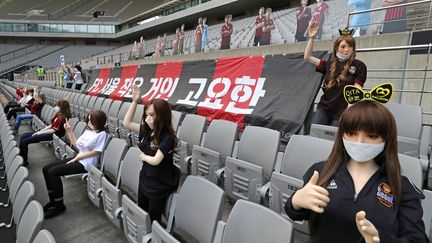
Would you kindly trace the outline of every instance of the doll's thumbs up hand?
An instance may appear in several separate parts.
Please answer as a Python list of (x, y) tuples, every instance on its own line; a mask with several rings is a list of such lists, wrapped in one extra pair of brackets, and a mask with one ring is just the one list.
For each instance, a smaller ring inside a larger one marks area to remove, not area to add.
[(361, 234), (365, 240), (366, 243), (379, 243), (380, 241), (379, 237), (379, 233), (377, 229), (375, 227), (370, 221), (366, 219), (366, 213), (363, 211), (359, 211), (356, 215), (356, 223), (358, 230)]
[(311, 210), (317, 213), (323, 213), (325, 208), (330, 200), (328, 191), (322, 187), (317, 185), (319, 178), (319, 172), (315, 171), (307, 184), (303, 188), (299, 190), (293, 195), (292, 200), (293, 209), (298, 210), (302, 208)]

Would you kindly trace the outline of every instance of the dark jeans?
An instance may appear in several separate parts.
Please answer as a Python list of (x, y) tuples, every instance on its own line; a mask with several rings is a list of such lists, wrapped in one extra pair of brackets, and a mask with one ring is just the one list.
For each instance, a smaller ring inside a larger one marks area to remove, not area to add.
[(7, 118), (9, 121), (12, 117), (16, 118), (17, 116), (17, 112), (24, 112), (25, 110), (25, 108), (21, 107), (17, 107), (9, 109), (8, 113), (7, 114)]
[(82, 164), (78, 162), (66, 164), (71, 159), (63, 160), (51, 163), (42, 168), (43, 174), (47, 188), (48, 193), (51, 201), (59, 202), (63, 200), (63, 190), (61, 176), (81, 173), (85, 173), (87, 172)]
[(75, 86), (75, 90), (81, 90), (81, 88), (83, 84), (76, 84)]
[(325, 112), (317, 108), (317, 109), (314, 114), (312, 121), (312, 124), (316, 124), (332, 126), (338, 127), (339, 123), (339, 120), (331, 119), (331, 117)]
[(20, 107), (20, 104), (17, 103), (13, 101), (9, 102), (4, 108), (4, 112), (6, 115), (11, 108)]
[(66, 83), (66, 88), (71, 89), (73, 84), (74, 83)]
[(261, 36), (256, 36), (255, 34), (253, 46), (257, 46), (258, 44), (259, 42), (261, 46), (260, 39), (261, 41)]
[(20, 154), (25, 162), (29, 161), (28, 160), (28, 145), (34, 143), (38, 143), (42, 141), (52, 141), (53, 137), (53, 134), (51, 133), (44, 133), (37, 135), (31, 136), (35, 133), (32, 132), (28, 132), (30, 133), (24, 133), (21, 137), (19, 145), (20, 150)]
[(148, 197), (143, 193), (140, 190), (138, 193), (138, 206), (148, 213), (150, 217), (152, 222), (155, 220), (161, 223), (161, 218), (162, 214), (164, 211), (168, 197), (164, 196), (165, 197)]

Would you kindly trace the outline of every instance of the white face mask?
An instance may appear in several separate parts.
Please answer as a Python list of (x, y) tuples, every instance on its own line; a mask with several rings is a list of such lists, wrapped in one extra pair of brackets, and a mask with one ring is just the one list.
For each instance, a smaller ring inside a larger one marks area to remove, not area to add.
[(60, 107), (59, 106), (55, 106), (54, 108), (55, 112), (59, 112), (60, 111)]
[(354, 161), (359, 162), (365, 162), (369, 161), (373, 159), (377, 156), (383, 151), (385, 146), (385, 142), (384, 142), (377, 144), (363, 143), (347, 141), (348, 140), (343, 139), (343, 143), (346, 150), (349, 155)]
[(337, 51), (336, 56), (339, 60), (340, 61), (342, 62), (347, 60), (350, 59), (351, 55), (352, 57), (352, 53), (350, 54), (344, 54), (340, 52), (338, 52)]
[(153, 130), (154, 128), (154, 122), (152, 118), (149, 117), (151, 116), (147, 116), (145, 120), (145, 121), (150, 128), (151, 129)]

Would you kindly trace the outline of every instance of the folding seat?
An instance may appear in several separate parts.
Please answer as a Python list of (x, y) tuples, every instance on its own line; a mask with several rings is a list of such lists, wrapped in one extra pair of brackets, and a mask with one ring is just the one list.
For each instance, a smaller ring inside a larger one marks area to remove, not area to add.
[[(19, 167), (14, 166), (13, 165), (12, 167), (13, 163), (18, 162), (19, 159), (22, 165), (22, 158), (23, 157), (19, 156), (19, 149), (16, 147), (14, 147), (9, 153), (6, 157), (3, 165), (1, 168), (3, 171), (2, 175), (0, 178), (3, 179), (7, 176), (10, 178), (15, 174), (16, 170)], [(19, 158), (16, 160), (14, 159)]]
[[(6, 191), (7, 188), (10, 187), (13, 180), (19, 168), (19, 167), (23, 165), (23, 160), (21, 156), (14, 156), (10, 163), (6, 168), (5, 172), (2, 177), (2, 179), (7, 178), (6, 181), (6, 183), (1, 186), (0, 185), (0, 190), (2, 191)], [(10, 158), (12, 156), (11, 154)]]
[(198, 145), (194, 145), (192, 151), (192, 175), (198, 175), (204, 177), (214, 183), (217, 183), (218, 178), (215, 171), (217, 171), (225, 166), (226, 157), (232, 156), (235, 141), (236, 141), (238, 130), (238, 125), (233, 122), (222, 120), (213, 120), (209, 126), (203, 140), (203, 146)]
[(49, 112), (51, 111), (51, 106), (45, 104), (42, 109), (41, 114), (41, 118), (34, 116), (32, 120), (32, 130), (34, 131), (38, 131), (42, 129), (45, 125), (43, 121), (45, 117), (47, 117)]
[(77, 113), (78, 115), (79, 110), (75, 110), (76, 108), (77, 103), (78, 105), (78, 99), (79, 99), (81, 94), (75, 93), (74, 92), (74, 97), (73, 95), (69, 101), (68, 101), (70, 104), (70, 109), (73, 117), (76, 117)]
[(180, 168), (182, 173), (189, 174), (191, 159), (192, 149), (194, 145), (200, 145), (202, 137), (206, 123), (206, 118), (198, 115), (191, 114), (187, 114), (183, 120), (182, 125), (179, 129), (178, 133), (179, 141), (179, 147), (177, 153), (174, 154), (174, 161)]
[[(4, 167), (4, 163), (9, 154), (12, 150), (13, 148), (17, 147), (17, 142), (14, 140), (10, 140), (10, 142), (5, 146), (1, 146), (4, 148), (0, 149), (0, 160), (1, 164), (0, 169), (3, 169)], [(11, 137), (13, 137), (12, 135)]]
[(429, 171), (428, 164), (428, 148), (431, 137), (431, 126), (422, 126), (422, 109), (420, 106), (394, 103), (388, 103), (386, 106), (394, 116), (397, 125), (398, 139), (398, 152), (413, 157), (420, 158), (422, 165), (423, 171)]
[[(94, 111), (94, 107), (95, 105), (96, 99), (98, 99), (98, 97), (94, 96), (90, 96), (90, 98), (86, 108), (85, 109), (84, 115), (89, 114), (93, 109)], [(85, 117), (84, 118), (85, 120)]]
[(86, 95), (82, 100), (81, 104), (80, 105), (78, 116), (77, 118), (81, 121), (84, 121), (86, 117), (86, 108), (88, 107), (89, 103), (89, 101), (92, 96)]
[(46, 125), (51, 125), (51, 121), (55, 116), (57, 112), (55, 110), (53, 106), (48, 113), (47, 114), (47, 115), (44, 120), (43, 120)]
[(94, 107), (93, 105), (93, 110), (101, 110), (103, 103), (103, 101), (106, 99), (102, 97), (98, 97), (95, 102)]
[(155, 220), (152, 224), (151, 242), (154, 243), (181, 243), (176, 238), (169, 233), (156, 221)]
[(121, 162), (124, 156), (127, 151), (128, 147), (125, 140), (117, 138), (112, 138), (104, 151), (103, 155), (101, 159), (101, 165), (100, 169), (92, 165), (89, 167), (88, 174), (87, 190), (90, 201), (100, 209), (102, 205), (102, 187), (101, 185), (102, 181), (102, 177), (105, 176), (109, 178), (113, 178), (117, 177), (120, 167)]
[(128, 143), (129, 145), (131, 141), (127, 141), (127, 139), (128, 129), (123, 126), (123, 121), (129, 108), (131, 104), (132, 103), (127, 102), (123, 102), (120, 109), (118, 113), (118, 128), (119, 138), (125, 139)]
[(114, 101), (113, 101), (108, 113), (107, 112), (108, 120), (109, 133), (115, 137), (120, 137), (119, 132), (119, 115), (120, 107), (122, 106), (123, 102), (116, 100)]
[[(140, 104), (138, 104), (133, 118), (133, 122), (140, 124), (141, 124), (142, 120), (142, 116), (144, 112), (144, 105)], [(137, 146), (137, 145), (139, 142), (139, 134), (138, 132), (130, 131), (130, 129), (127, 136), (131, 142), (130, 145), (133, 146)], [(128, 141), (127, 139), (126, 141)]]
[(425, 194), (425, 199), (423, 200), (422, 201), (423, 215), (423, 219), (425, 226), (425, 230), (427, 235), (430, 236), (431, 227), (432, 215), (432, 206), (431, 208), (432, 202), (432, 191), (424, 189), (423, 192), (424, 196)]
[(21, 219), (17, 227), (17, 234), (16, 232), (17, 238), (16, 243), (28, 243), (32, 242), (41, 228), (44, 216), (43, 208), (38, 201), (33, 200), (29, 204), (22, 215)]
[(172, 123), (174, 131), (177, 132), (178, 130), (178, 128), (181, 122), (182, 117), (182, 113), (178, 111), (172, 110)]
[[(0, 168), (0, 170), (3, 170), (3, 173), (8, 173), (6, 172), (8, 171), (12, 161), (15, 157), (19, 155), (20, 151), (18, 147), (12, 147), (9, 145), (8, 144), (9, 149), (8, 151), (4, 151), (6, 152), (4, 155), (3, 159), (3, 163)], [(5, 174), (3, 174), (4, 177)]]
[(36, 236), (32, 243), (56, 243), (55, 239), (51, 233), (48, 230), (44, 229), (43, 229), (39, 231), (39, 232)]
[(122, 193), (126, 191), (130, 197), (136, 198), (138, 196), (133, 194), (137, 193), (138, 188), (139, 174), (142, 166), (142, 162), (140, 161), (139, 156), (141, 153), (140, 149), (131, 146), (126, 154), (121, 164), (120, 169), (117, 175), (107, 175), (102, 178), (102, 194), (104, 210), (109, 220), (115, 225), (120, 228), (122, 227), (120, 212), (119, 208), (121, 208), (122, 204)]
[(101, 110), (105, 113), (107, 117), (109, 116), (109, 112), (111, 105), (113, 102), (113, 100), (111, 99), (103, 99), (103, 101), (102, 105), (100, 109)]
[[(12, 208), (12, 214), (9, 222), (2, 222), (0, 223), (0, 227), (10, 228), (13, 224), (13, 223), (17, 224), (19, 223), (22, 216), (23, 212), (33, 198), (35, 191), (34, 185), (30, 181), (24, 180), (20, 185), (19, 187), (15, 186), (14, 187), (14, 191), (16, 187), (17, 189), (16, 197), (11, 201), (13, 205)], [(26, 169), (22, 167), (19, 172), (20, 174), (25, 173)]]
[[(87, 126), (88, 125), (84, 122), (78, 122), (73, 131), (76, 137), (77, 138), (82, 135), (85, 130)], [(70, 146), (66, 146), (66, 154), (63, 154), (63, 158), (71, 158), (75, 157), (77, 153), (75, 149)]]
[(79, 94), (78, 97), (76, 97), (74, 102), (72, 112), (72, 116), (77, 118), (80, 119), (80, 114), (81, 108), (83, 101), (86, 96), (87, 95), (81, 94)]
[(311, 136), (329, 140), (332, 141), (336, 140), (335, 139), (338, 128), (338, 127), (315, 124), (312, 124), (311, 126), (310, 133), (309, 135)]
[(398, 156), (402, 172), (402, 174), (406, 176), (418, 189), (421, 189), (423, 180), (422, 167), (421, 161), (417, 158), (416, 158), (399, 153)]
[(214, 243), (228, 243), (237, 242), (260, 243), (264, 242), (281, 243), (292, 242), (293, 236), (293, 226), (291, 222), (283, 218), (283, 217), (269, 209), (255, 203), (243, 200), (238, 200), (232, 209), (226, 223), (219, 221), (217, 236)]
[[(53, 134), (53, 146), (55, 154), (58, 159), (63, 159), (63, 155), (67, 154), (66, 153), (66, 146), (71, 142), (66, 134), (65, 136), (60, 138), (55, 134)], [(78, 123), (78, 119), (74, 117), (75, 118), (71, 118), (70, 121), (71, 128), (73, 131)]]
[[(192, 237), (196, 242), (209, 243), (213, 242), (218, 222), (221, 220), (225, 201), (225, 192), (216, 185), (201, 177), (193, 176), (188, 176), (181, 188), (178, 194), (175, 205), (174, 222), (174, 229), (169, 224), (167, 228), (172, 229), (179, 234), (186, 233), (187, 237)], [(161, 237), (168, 232), (161, 228), (162, 235), (158, 235), (158, 232), (152, 232), (152, 242), (154, 237), (157, 239)], [(177, 242), (175, 241), (167, 241), (170, 242)], [(153, 224), (157, 223), (155, 220)]]
[[(288, 218), (284, 210), (284, 206), (287, 200), (295, 191), (303, 186), (303, 177), (306, 172), (314, 163), (327, 160), (333, 146), (333, 142), (328, 140), (309, 136), (293, 135), (290, 139), (286, 147), (281, 165), (276, 167), (271, 177), (269, 195), (269, 208), (277, 213), (281, 214), (283, 217)], [(304, 220), (303, 222), (295, 222), (295, 226), (302, 232), (308, 232), (307, 224)]]
[(262, 186), (268, 182), (278, 157), (278, 153), (280, 137), (280, 132), (263, 127), (251, 126), (247, 126), (244, 131), (238, 143), (238, 149), (235, 157), (226, 157), (225, 168), (221, 170), (224, 176), (224, 184), (227, 195), (231, 200), (244, 199), (259, 203), (261, 199), (260, 192)]

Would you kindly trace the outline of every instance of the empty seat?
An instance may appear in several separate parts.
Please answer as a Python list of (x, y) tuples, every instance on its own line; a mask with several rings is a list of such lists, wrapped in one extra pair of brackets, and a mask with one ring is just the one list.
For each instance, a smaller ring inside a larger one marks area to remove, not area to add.
[(316, 124), (312, 124), (311, 126), (310, 133), (309, 135), (311, 136), (329, 140), (332, 141), (336, 140), (335, 139), (338, 128), (338, 127), (324, 125)]
[(88, 177), (87, 190), (89, 198), (99, 209), (102, 205), (101, 197), (102, 189), (101, 183), (103, 174), (110, 178), (114, 178), (117, 177), (121, 162), (126, 152), (127, 152), (128, 146), (124, 140), (117, 138), (112, 138), (108, 144), (105, 150), (101, 160), (101, 168), (99, 169), (91, 164), (88, 171)]
[(191, 114), (187, 114), (184, 119), (181, 127), (178, 132), (179, 142), (180, 142), (178, 152), (174, 154), (174, 161), (180, 168), (182, 173), (189, 173), (189, 166), (191, 159), (192, 149), (194, 145), (200, 145), (206, 121), (206, 118), (198, 115)]
[(242, 135), (238, 144), (238, 149), (236, 157), (227, 157), (225, 164), (224, 175), (225, 180), (224, 182), (226, 195), (233, 200), (242, 199), (248, 200), (259, 203), (261, 198), (259, 191), (263, 185), (270, 181), (270, 177), (277, 159), (280, 139), (280, 132), (263, 127), (251, 126), (247, 126)]
[[(121, 228), (121, 221), (120, 212), (116, 210), (122, 206), (122, 192), (120, 186), (124, 184), (131, 188), (122, 187), (124, 189), (129, 190), (132, 192), (136, 192), (138, 189), (139, 173), (142, 166), (142, 162), (138, 159), (141, 152), (138, 148), (130, 147), (124, 158), (125, 162), (121, 161), (121, 168), (118, 175), (112, 175), (112, 177), (104, 176), (102, 179), (102, 191), (103, 205), (105, 213), (110, 221), (114, 223), (117, 227)], [(133, 196), (136, 197), (137, 195)]]
[[(28, 181), (24, 181), (22, 185), (20, 186), (15, 199), (13, 202), (13, 206), (12, 215), (9, 223), (4, 222), (0, 223), (0, 227), (10, 228), (13, 224), (13, 223), (18, 224), (20, 221), (23, 213), (26, 208), (30, 202), (32, 200), (35, 193), (35, 189), (33, 184), (32, 183)], [(24, 171), (24, 172), (25, 173), (24, 169), (19, 172)]]
[(398, 152), (400, 153), (419, 158), (422, 162), (422, 166), (424, 171), (429, 170), (428, 165), (428, 149), (431, 133), (431, 126), (422, 126), (422, 110), (420, 106), (403, 104), (393, 103), (389, 103), (386, 105), (394, 117), (397, 125), (398, 139)]
[(255, 203), (243, 200), (238, 200), (231, 211), (226, 223), (220, 222), (218, 226), (218, 239), (221, 235), (221, 239), (214, 242), (228, 243), (237, 242), (260, 243), (264, 242), (281, 243), (291, 242), (293, 234), (293, 227), (292, 223), (282, 217), (269, 209)]
[(55, 239), (51, 233), (47, 230), (45, 229), (41, 229), (33, 241), (33, 243), (56, 243)]
[(25, 210), (17, 227), (17, 238), (16, 243), (29, 243), (33, 241), (40, 229), (43, 221), (44, 215), (43, 209), (39, 202), (35, 201), (31, 201)]
[(108, 120), (108, 125), (110, 134), (114, 137), (120, 137), (119, 132), (119, 119), (118, 117), (120, 109), (123, 103), (121, 101), (115, 100), (117, 101), (113, 101), (108, 114), (107, 112)]
[(402, 173), (405, 176), (419, 189), (423, 188), (422, 187), (423, 178), (421, 161), (417, 158), (416, 158), (402, 154), (399, 153), (398, 155)]
[(182, 113), (178, 111), (172, 110), (172, 123), (174, 131), (177, 132), (179, 126), (181, 121), (182, 115)]
[(427, 235), (430, 236), (431, 225), (432, 217), (432, 206), (431, 208), (432, 202), (432, 191), (428, 190), (423, 190), (423, 194), (425, 195), (425, 199), (423, 200), (422, 201), (423, 215), (423, 219), (425, 226), (425, 230)]
[(215, 183), (217, 183), (216, 171), (225, 166), (226, 157), (231, 156), (234, 148), (234, 144), (237, 138), (238, 128), (237, 124), (233, 122), (222, 120), (213, 120), (207, 130), (203, 144), (203, 146), (197, 145), (193, 145), (192, 156), (192, 174), (202, 176)]
[[(333, 142), (328, 140), (313, 137), (309, 136), (293, 135), (290, 139), (286, 147), (282, 161), (281, 168), (277, 168), (272, 174), (270, 183), (269, 200), (269, 208), (274, 211), (282, 215), (283, 217), (288, 218), (284, 210), (284, 206), (287, 200), (295, 191), (303, 186), (303, 175), (314, 163), (327, 160), (333, 146)], [(304, 232), (308, 232), (307, 225), (305, 222), (296, 222), (296, 227)]]

